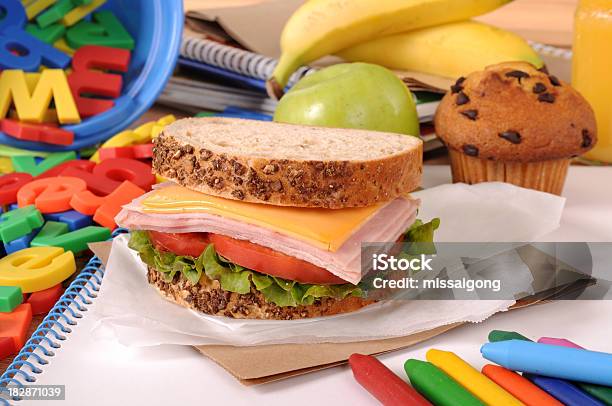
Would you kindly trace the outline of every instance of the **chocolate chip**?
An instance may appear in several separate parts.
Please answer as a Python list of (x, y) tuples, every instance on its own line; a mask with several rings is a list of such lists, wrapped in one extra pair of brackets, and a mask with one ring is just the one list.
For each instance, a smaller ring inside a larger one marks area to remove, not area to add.
[(587, 148), (591, 146), (592, 142), (592, 137), (587, 129), (583, 129), (582, 132), (582, 142), (581, 147), (583, 148)]
[(463, 90), (463, 86), (459, 85), (453, 85), (450, 87), (452, 95), (453, 94), (455, 94)]
[(450, 89), (451, 89), (452, 94), (458, 93), (459, 92), (463, 90), (463, 86), (462, 85), (466, 78), (462, 76), (463, 77), (458, 78), (454, 85), (452, 85)]
[(476, 157), (478, 156), (479, 152), (478, 148), (476, 146), (469, 144), (464, 144), (462, 148), (463, 151), (466, 155)]
[(554, 103), (555, 99), (555, 97), (553, 94), (549, 93), (543, 93), (538, 96), (538, 101), (543, 102), (550, 103)]
[(549, 79), (552, 85), (555, 86), (561, 86), (561, 83), (557, 77), (553, 75), (549, 75)]
[(461, 105), (463, 105), (469, 103), (470, 100), (468, 96), (462, 91), (460, 91), (457, 96), (456, 99), (456, 104), (460, 106)]
[(513, 144), (520, 144), (521, 140), (521, 136), (519, 132), (511, 130), (497, 134), (500, 135), (498, 136), (512, 143)]
[(469, 110), (467, 110), (460, 112), (460, 113), (469, 119), (473, 121), (474, 121), (477, 119), (478, 115), (478, 111), (473, 109)]
[(543, 83), (539, 82), (533, 86), (533, 93), (538, 94), (545, 92), (547, 89), (545, 85)]
[(531, 76), (527, 73), (519, 70), (516, 70), (508, 72), (504, 75), (507, 77), (517, 78), (520, 84), (522, 78), (528, 78)]

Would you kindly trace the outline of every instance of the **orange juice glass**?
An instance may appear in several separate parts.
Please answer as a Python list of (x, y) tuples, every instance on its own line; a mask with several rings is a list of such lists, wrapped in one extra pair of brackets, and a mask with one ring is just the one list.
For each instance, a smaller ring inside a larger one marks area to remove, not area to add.
[(572, 72), (572, 84), (589, 102), (595, 111), (598, 135), (598, 143), (592, 150), (585, 154), (585, 158), (599, 162), (612, 163), (612, 0), (580, 0), (575, 17), (574, 50)]

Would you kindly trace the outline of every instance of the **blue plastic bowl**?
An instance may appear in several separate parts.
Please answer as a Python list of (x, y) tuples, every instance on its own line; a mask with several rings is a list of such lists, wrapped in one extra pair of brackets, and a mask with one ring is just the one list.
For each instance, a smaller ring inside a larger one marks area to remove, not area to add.
[(110, 0), (98, 10), (106, 9), (112, 11), (135, 39), (136, 47), (132, 52), (129, 71), (125, 74), (122, 95), (115, 100), (115, 107), (103, 113), (86, 119), (77, 124), (62, 127), (75, 133), (75, 141), (67, 147), (19, 140), (0, 132), (0, 144), (10, 145), (19, 148), (50, 151), (62, 151), (79, 149), (99, 143), (122, 131), (139, 118), (154, 102), (161, 92), (172, 73), (178, 57), (183, 27), (183, 7), (182, 0)]

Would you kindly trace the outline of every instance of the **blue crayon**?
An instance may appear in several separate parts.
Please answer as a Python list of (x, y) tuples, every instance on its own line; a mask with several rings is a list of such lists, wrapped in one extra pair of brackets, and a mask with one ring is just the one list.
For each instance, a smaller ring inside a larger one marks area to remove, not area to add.
[(524, 373), (523, 376), (524, 377), (567, 406), (605, 406), (605, 404), (587, 394), (570, 382), (538, 375)]
[(508, 369), (575, 381), (592, 383), (607, 386), (612, 386), (612, 354), (531, 342), (519, 340), (510, 340), (484, 344), (480, 349), (483, 357)]

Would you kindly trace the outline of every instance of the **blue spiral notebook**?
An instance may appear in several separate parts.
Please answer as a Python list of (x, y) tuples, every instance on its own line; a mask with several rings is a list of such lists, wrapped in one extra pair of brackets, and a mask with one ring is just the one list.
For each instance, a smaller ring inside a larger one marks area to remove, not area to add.
[[(102, 262), (97, 256), (93, 256), (72, 282), (26, 343), (0, 378), (0, 404), (11, 404), (11, 402), (28, 401), (14, 394), (22, 392), (26, 385), (33, 384), (38, 382), (37, 376), (43, 373), (45, 366), (49, 364), (49, 360), (68, 338), (83, 317), (89, 306), (92, 305), (104, 277), (104, 268)], [(126, 230), (118, 229), (113, 233), (113, 237), (120, 233), (126, 232)]]

